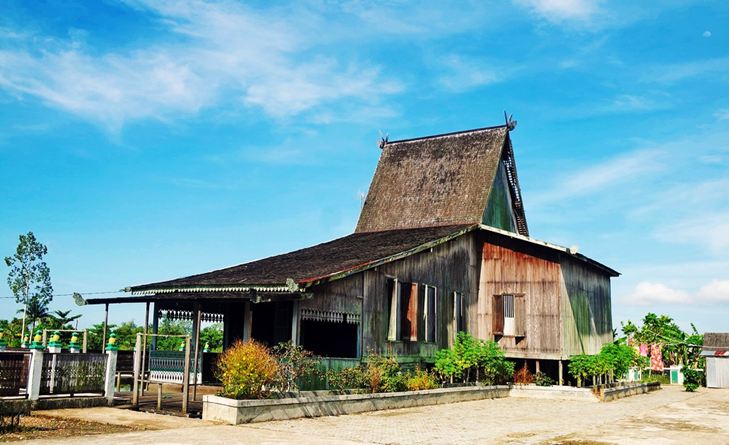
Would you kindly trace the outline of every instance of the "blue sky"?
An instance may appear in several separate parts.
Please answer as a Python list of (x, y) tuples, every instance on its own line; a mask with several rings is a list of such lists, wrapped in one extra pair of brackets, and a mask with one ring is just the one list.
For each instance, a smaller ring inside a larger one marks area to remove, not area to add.
[[(729, 310), (729, 14), (729, 4), (722, 1), (605, 2), (580, 0), (525, 0), (482, 2), (298, 2), (291, 4), (139, 0), (86, 2), (5, 0), (0, 9), (0, 253), (12, 253), (19, 234), (32, 230), (47, 246), (55, 293), (111, 291), (127, 286), (201, 272), (303, 247), (352, 232), (380, 152), (375, 144), (383, 133), (397, 139), (499, 124), (506, 109), (520, 121), (513, 138), (530, 231), (534, 237), (578, 249), (624, 273), (613, 282), (614, 323), (653, 311), (671, 314), (685, 327), (694, 321), (700, 330), (727, 330)], [(111, 320), (142, 319), (143, 307), (112, 308)], [(99, 307), (75, 308), (89, 325), (102, 319)], [(12, 299), (0, 299), (0, 318), (10, 317), (18, 308)], [(56, 297), (53, 308), (70, 307), (70, 297)], [(11, 295), (3, 283), (0, 296)]]

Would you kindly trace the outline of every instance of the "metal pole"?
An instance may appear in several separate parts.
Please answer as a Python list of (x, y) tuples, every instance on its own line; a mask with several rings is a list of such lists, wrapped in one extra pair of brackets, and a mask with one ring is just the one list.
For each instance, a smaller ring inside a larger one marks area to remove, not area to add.
[(195, 308), (195, 327), (194, 350), (195, 358), (193, 364), (193, 401), (197, 400), (196, 399), (197, 385), (197, 375), (199, 368), (198, 364), (198, 360), (200, 356), (199, 347), (200, 339), (201, 317), (201, 310), (199, 302)]
[(139, 405), (139, 396), (138, 392), (139, 384), (139, 374), (141, 362), (141, 333), (137, 333), (136, 338), (134, 356), (134, 374), (132, 396), (132, 404), (138, 407)]
[(190, 337), (186, 335), (185, 340), (185, 353), (183, 377), (183, 387), (182, 408), (182, 412), (185, 416), (187, 413), (188, 404), (189, 388), (190, 364)]
[(83, 334), (82, 347), (82, 351), (84, 354), (87, 353), (87, 329), (84, 329)]
[[(144, 333), (142, 349), (142, 379), (144, 379), (145, 372), (146, 368), (145, 369), (146, 359), (147, 345), (148, 323), (150, 303), (146, 302), (145, 314), (144, 323)], [(142, 384), (141, 391), (142, 397), (144, 394), (145, 388)]]
[(103, 351), (105, 347), (106, 341), (108, 322), (108, 317), (109, 305), (107, 302), (105, 305), (105, 315), (103, 327), (103, 335), (102, 339), (101, 350)]

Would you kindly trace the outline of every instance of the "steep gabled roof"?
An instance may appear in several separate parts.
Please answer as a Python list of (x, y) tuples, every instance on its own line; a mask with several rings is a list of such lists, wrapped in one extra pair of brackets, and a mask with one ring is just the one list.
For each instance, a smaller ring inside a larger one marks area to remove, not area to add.
[(511, 199), (518, 232), (525, 236), (528, 232), (508, 129), (505, 125), (466, 131), (383, 143), (381, 156), (356, 228), (356, 233), (457, 224), (479, 224), (483, 222), (489, 196), (498, 170), (503, 161), (510, 189)]

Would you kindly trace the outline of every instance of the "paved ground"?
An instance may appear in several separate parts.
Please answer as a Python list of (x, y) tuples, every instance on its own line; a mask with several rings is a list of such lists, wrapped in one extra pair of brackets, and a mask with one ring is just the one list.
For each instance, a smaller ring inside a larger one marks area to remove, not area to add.
[[(729, 390), (702, 390), (697, 393), (687, 393), (676, 387), (668, 387), (660, 391), (607, 403), (598, 403), (511, 398), (377, 412), (358, 415), (262, 423), (242, 426), (213, 425), (199, 420), (183, 419), (171, 429), (84, 437), (58, 441), (48, 440), (33, 443), (115, 444), (161, 444), (226, 443), (275, 444), (294, 443), (298, 445), (343, 443), (412, 444), (446, 443), (471, 444), (495, 443), (552, 444), (598, 444), (607, 443), (650, 444), (729, 444)], [(153, 416), (145, 413), (133, 413), (142, 416)], [(106, 421), (114, 421), (111, 413)]]

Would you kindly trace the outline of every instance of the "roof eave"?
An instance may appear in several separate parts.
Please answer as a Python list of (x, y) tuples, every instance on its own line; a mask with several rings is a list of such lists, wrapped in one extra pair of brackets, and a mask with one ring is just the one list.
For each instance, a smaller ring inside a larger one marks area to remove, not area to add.
[(482, 230), (506, 236), (512, 238), (521, 240), (526, 242), (562, 252), (585, 263), (602, 270), (612, 277), (616, 277), (621, 275), (619, 272), (607, 266), (584, 255), (573, 251), (569, 248), (536, 239), (516, 233), (481, 224), (478, 226)]

